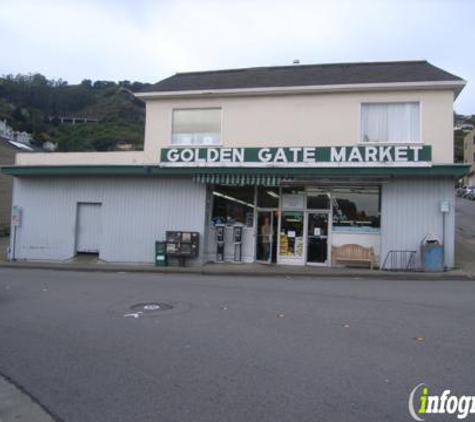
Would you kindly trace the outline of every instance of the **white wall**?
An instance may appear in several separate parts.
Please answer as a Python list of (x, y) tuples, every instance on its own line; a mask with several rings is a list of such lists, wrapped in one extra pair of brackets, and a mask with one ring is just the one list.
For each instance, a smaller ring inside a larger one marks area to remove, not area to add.
[[(441, 239), (445, 238), (445, 260), (448, 268), (452, 268), (454, 264), (454, 232), (455, 228), (454, 211), (455, 200), (454, 181), (449, 178), (412, 178), (403, 178), (394, 180), (382, 186), (381, 235), (381, 263), (385, 258), (387, 253), (391, 250), (416, 250), (416, 265), (420, 267), (420, 245), (425, 236), (433, 233)], [(443, 232), (443, 215), (440, 210), (440, 202), (445, 199), (450, 200), (450, 211), (445, 217), (445, 236)]]
[[(100, 259), (111, 262), (137, 262), (150, 263), (154, 262), (155, 240), (165, 240), (165, 230), (186, 230), (200, 232), (200, 239), (203, 243), (205, 215), (206, 187), (183, 179), (135, 178), (84, 178), (16, 178), (14, 185), (14, 204), (23, 207), (23, 222), (17, 233), (16, 257), (20, 259), (39, 260), (64, 260), (75, 256), (76, 222), (77, 202), (93, 202), (102, 204), (102, 231), (100, 251)], [(199, 250), (202, 256), (203, 246)]]

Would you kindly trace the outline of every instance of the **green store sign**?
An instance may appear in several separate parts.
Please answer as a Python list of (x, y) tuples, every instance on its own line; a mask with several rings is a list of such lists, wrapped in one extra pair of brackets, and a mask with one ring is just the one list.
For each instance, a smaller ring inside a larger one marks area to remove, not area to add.
[(315, 147), (229, 148), (166, 148), (161, 150), (161, 165), (165, 167), (291, 167), (327, 167), (400, 166), (431, 166), (431, 146), (413, 145), (396, 145), (382, 146), (363, 146)]

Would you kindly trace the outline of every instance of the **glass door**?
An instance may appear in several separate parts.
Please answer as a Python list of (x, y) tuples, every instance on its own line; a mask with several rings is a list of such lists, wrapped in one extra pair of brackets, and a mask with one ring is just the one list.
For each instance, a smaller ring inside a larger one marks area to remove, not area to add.
[(256, 261), (271, 263), (276, 261), (276, 245), (277, 223), (277, 215), (274, 215), (275, 211), (257, 211), (257, 231), (256, 254)]
[(279, 263), (291, 265), (304, 265), (304, 211), (282, 211), (281, 217), (279, 241)]
[(320, 212), (308, 212), (307, 215), (307, 264), (326, 264), (328, 259), (328, 224), (329, 222), (328, 213)]

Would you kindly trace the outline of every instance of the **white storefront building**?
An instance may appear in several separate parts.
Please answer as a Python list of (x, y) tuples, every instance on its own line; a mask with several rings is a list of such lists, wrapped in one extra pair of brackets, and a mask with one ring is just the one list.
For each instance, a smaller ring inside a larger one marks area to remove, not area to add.
[(165, 240), (166, 231), (192, 231), (200, 234), (199, 257), (188, 263), (199, 264), (217, 260), (216, 227), (224, 227), (224, 261), (235, 261), (234, 227), (242, 227), (242, 261), (297, 265), (332, 265), (332, 249), (351, 244), (373, 248), (377, 265), (389, 268), (403, 265), (421, 266), (420, 244), (429, 234), (444, 243), (444, 266), (451, 269), (454, 264), (454, 181), (467, 172), (467, 166), (453, 164), (453, 102), (466, 82), (424, 61), (321, 65), (301, 65), (175, 74), (136, 96), (146, 102), (146, 123), (144, 152), (18, 154), (16, 166), (4, 167), (1, 171), (14, 177), (13, 205), (21, 212), (21, 222), (15, 229), (14, 258), (30, 260), (67, 260), (82, 252), (93, 252), (106, 262), (154, 263), (156, 240)]

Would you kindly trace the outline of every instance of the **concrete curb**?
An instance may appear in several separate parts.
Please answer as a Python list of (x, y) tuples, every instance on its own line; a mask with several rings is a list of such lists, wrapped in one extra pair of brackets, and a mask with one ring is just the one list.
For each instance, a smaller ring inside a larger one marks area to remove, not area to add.
[(473, 281), (475, 277), (461, 270), (455, 270), (442, 273), (396, 272), (360, 269), (354, 268), (349, 269), (321, 268), (314, 267), (297, 270), (286, 267), (269, 267), (264, 265), (259, 269), (230, 264), (213, 264), (202, 267), (162, 267), (131, 265), (96, 264), (50, 263), (14, 262), (0, 261), (0, 268), (16, 268), (38, 270), (69, 271), (80, 272), (108, 272), (115, 273), (119, 272), (134, 273), (165, 274), (182, 274), (195, 275), (218, 276), (270, 277), (275, 276), (279, 277), (342, 278), (373, 278), (389, 280), (426, 280), (430, 281), (445, 280), (462, 280)]
[(0, 422), (53, 422), (56, 420), (39, 404), (28, 394), (8, 379), (0, 375)]

